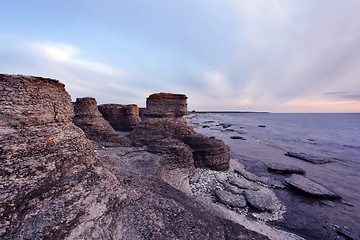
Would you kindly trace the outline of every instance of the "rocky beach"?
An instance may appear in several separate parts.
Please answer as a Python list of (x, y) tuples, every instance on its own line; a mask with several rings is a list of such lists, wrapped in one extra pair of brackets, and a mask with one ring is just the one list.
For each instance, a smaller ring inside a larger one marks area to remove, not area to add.
[[(330, 164), (335, 160), (298, 152), (263, 149), (253, 140), (248, 137), (246, 128), (232, 126), (230, 122), (225, 123), (210, 114), (187, 113), (187, 96), (183, 94), (155, 93), (147, 97), (145, 109), (133, 104), (98, 104), (95, 98), (89, 97), (77, 98), (74, 103), (59, 80), (38, 77), (0, 74), (0, 239), (360, 239), (358, 223), (344, 220), (338, 221), (338, 213), (341, 207), (357, 208), (356, 204), (344, 194), (315, 179), (310, 167), (300, 164), (291, 164), (291, 159), (315, 165)], [(270, 154), (280, 156), (278, 161), (265, 162), (260, 156), (266, 157)], [(257, 126), (266, 130), (265, 124)]]

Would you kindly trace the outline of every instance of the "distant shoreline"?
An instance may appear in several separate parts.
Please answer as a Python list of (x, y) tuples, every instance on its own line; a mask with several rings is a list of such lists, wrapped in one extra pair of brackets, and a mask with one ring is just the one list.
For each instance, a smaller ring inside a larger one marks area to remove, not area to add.
[(196, 113), (200, 114), (215, 113), (264, 113), (269, 114), (272, 112), (264, 112), (248, 111), (198, 111), (192, 110), (194, 111), (189, 111), (188, 114)]

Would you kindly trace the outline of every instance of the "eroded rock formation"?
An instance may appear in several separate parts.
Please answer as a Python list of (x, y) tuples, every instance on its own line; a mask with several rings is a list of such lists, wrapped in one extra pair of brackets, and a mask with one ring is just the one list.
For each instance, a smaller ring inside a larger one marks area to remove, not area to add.
[(141, 120), (139, 114), (139, 108), (134, 104), (129, 105), (113, 104), (103, 104), (98, 106), (99, 111), (103, 115), (104, 119), (108, 121), (113, 128), (117, 131), (130, 131), (134, 129), (140, 122)]
[[(230, 157), (228, 149), (222, 141), (207, 137), (196, 132), (188, 125), (186, 120), (182, 117), (187, 113), (187, 108), (186, 96), (180, 94), (161, 93), (149, 95), (146, 108), (143, 112), (143, 120), (138, 126), (130, 135), (130, 136), (134, 142), (139, 142), (146, 145), (150, 145), (152, 151), (157, 151), (162, 148), (162, 144), (157, 144), (158, 139), (173, 139), (176, 143), (179, 146), (184, 144), (190, 147), (193, 153), (193, 160), (192, 166), (209, 168), (215, 170), (227, 170), (229, 166)], [(187, 159), (186, 162), (190, 164), (192, 159)]]
[(103, 117), (101, 113), (99, 112), (95, 98), (89, 97), (82, 98), (77, 98), (74, 105), (74, 109), (75, 115), (73, 119), (73, 122), (84, 131), (87, 137), (91, 140), (101, 145), (109, 146), (114, 145), (119, 145), (122, 140), (118, 133), (117, 133)]
[(184, 116), (187, 112), (187, 96), (182, 94), (161, 93), (157, 93), (151, 95), (147, 98), (146, 105), (145, 115), (153, 117), (179, 117)]
[[(29, 77), (9, 75), (0, 75), (0, 224), (0, 239), (171, 239), (266, 239), (261, 235), (257, 234), (231, 221), (218, 217), (216, 213), (202, 205), (192, 198), (177, 190), (158, 178), (148, 175), (141, 175), (124, 168), (118, 162), (111, 165), (104, 165), (101, 159), (96, 158), (92, 145), (82, 130), (73, 124), (72, 119), (74, 115), (70, 97), (64, 89), (64, 85), (55, 80), (36, 77)], [(178, 153), (178, 149), (168, 149), (164, 147), (164, 151)], [(92, 113), (84, 111), (88, 116)]]

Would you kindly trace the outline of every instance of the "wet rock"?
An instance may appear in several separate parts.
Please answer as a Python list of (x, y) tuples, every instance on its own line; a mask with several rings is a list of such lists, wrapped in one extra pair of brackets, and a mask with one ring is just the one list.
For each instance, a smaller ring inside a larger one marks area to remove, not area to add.
[(232, 207), (239, 207), (241, 208), (246, 206), (247, 204), (245, 199), (244, 196), (240, 195), (236, 195), (222, 190), (216, 190), (216, 192), (215, 193), (220, 202), (221, 202)]
[(211, 127), (207, 125), (203, 125), (205, 126), (202, 126), (202, 128), (209, 128)]
[(130, 131), (132, 130), (140, 123), (141, 119), (139, 115), (139, 108), (134, 104), (129, 105), (113, 104), (103, 104), (98, 106), (98, 108), (100, 112), (103, 116), (105, 120), (109, 122), (112, 127), (117, 131)]
[(332, 192), (321, 185), (314, 182), (307, 178), (300, 175), (295, 174), (290, 177), (284, 180), (284, 183), (289, 186), (316, 197), (323, 198), (340, 198), (342, 197)]
[(305, 171), (299, 167), (282, 164), (276, 163), (269, 163), (267, 166), (269, 171), (273, 171), (277, 173), (284, 174), (289, 174), (293, 173), (300, 174), (305, 174)]
[(320, 200), (319, 202), (324, 205), (327, 206), (331, 207), (335, 207), (337, 205), (335, 203), (329, 200)]
[(339, 235), (345, 237), (345, 239), (349, 240), (353, 240), (360, 239), (360, 235), (359, 233), (355, 233), (358, 232), (352, 229), (347, 226), (343, 226), (339, 227), (340, 226), (334, 226), (334, 227)]
[(231, 139), (235, 139), (246, 140), (244, 137), (240, 136), (230, 136)]
[(325, 159), (320, 157), (307, 154), (303, 153), (293, 152), (288, 152), (284, 155), (291, 157), (303, 160), (309, 162), (313, 163), (314, 164), (323, 164), (335, 161), (332, 159)]
[(73, 119), (73, 122), (84, 131), (87, 137), (91, 140), (101, 145), (108, 146), (112, 146), (121, 145), (122, 139), (120, 136), (110, 125), (103, 117), (101, 113), (99, 112), (95, 98), (89, 97), (85, 97), (83, 98), (77, 98), (75, 103), (74, 108), (75, 115)]
[(247, 202), (253, 207), (261, 211), (272, 211), (276, 208), (277, 199), (274, 193), (269, 190), (264, 190), (264, 189), (260, 191), (246, 190), (244, 191), (244, 195)]
[(253, 182), (247, 180), (243, 178), (231, 177), (229, 177), (229, 182), (234, 185), (240, 188), (245, 189), (249, 189), (254, 191), (258, 191), (260, 189), (259, 185)]

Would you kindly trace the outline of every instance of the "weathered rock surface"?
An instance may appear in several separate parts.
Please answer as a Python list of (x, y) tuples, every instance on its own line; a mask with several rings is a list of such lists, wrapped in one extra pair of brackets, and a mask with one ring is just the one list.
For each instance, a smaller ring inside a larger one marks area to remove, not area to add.
[(210, 138), (195, 132), (193, 128), (189, 126), (187, 122), (182, 116), (187, 112), (186, 108), (187, 104), (185, 95), (169, 94), (160, 93), (151, 95), (147, 100), (147, 106), (142, 117), (142, 121), (130, 134), (130, 139), (132, 139), (134, 143), (150, 146), (148, 150), (155, 151), (161, 151), (162, 147), (161, 144), (153, 144), (159, 141), (159, 139), (176, 139), (177, 145), (184, 145), (179, 143), (179, 140), (191, 149), (193, 162), (189, 168), (198, 167), (204, 167), (216, 170), (225, 170), (229, 168), (230, 155), (228, 149), (223, 141)]
[(142, 174), (124, 168), (120, 161), (112, 161), (112, 164), (104, 165), (103, 162), (110, 163), (111, 154), (104, 159), (104, 154), (97, 158), (91, 143), (85, 136), (84, 132), (72, 123), (73, 112), (70, 97), (64, 89), (64, 85), (55, 80), (33, 77), (6, 75), (0, 75), (0, 137), (0, 239), (172, 239), (267, 239), (262, 236), (246, 229), (238, 224), (220, 217), (190, 197), (179, 191), (155, 176)]
[(261, 211), (273, 211), (275, 208), (277, 199), (275, 195), (272, 191), (263, 189), (259, 191), (247, 190), (244, 191), (244, 195), (247, 202), (253, 207)]
[(303, 176), (295, 174), (292, 175), (292, 176), (284, 180), (285, 184), (294, 188), (302, 191), (313, 196), (323, 198), (341, 198), (340, 196), (332, 192), (319, 184), (318, 184)]
[(153, 117), (181, 117), (187, 114), (187, 96), (182, 94), (161, 93), (157, 93), (151, 95), (147, 98), (146, 105), (145, 115)]
[(132, 130), (140, 123), (141, 119), (139, 115), (139, 108), (134, 104), (129, 105), (113, 104), (103, 104), (98, 106), (99, 111), (103, 115), (104, 119), (108, 121), (113, 128), (117, 131), (130, 131)]
[(99, 112), (95, 98), (89, 97), (82, 98), (77, 98), (75, 103), (74, 108), (75, 115), (72, 121), (85, 132), (87, 138), (101, 145), (111, 146), (112, 145), (119, 145), (122, 140), (118, 133), (117, 133), (103, 117), (101, 113)]
[(243, 195), (236, 195), (226, 191), (220, 190), (216, 190), (215, 195), (216, 193), (216, 196), (219, 200), (222, 203), (232, 207), (238, 207), (242, 208), (246, 206), (247, 206), (246, 200), (245, 199)]
[(227, 182), (222, 182), (222, 185), (223, 183), (225, 189), (230, 192), (234, 194), (241, 194), (243, 193), (243, 189), (240, 188)]
[(289, 174), (293, 173), (300, 174), (305, 174), (305, 171), (302, 169), (298, 167), (284, 164), (274, 163), (270, 163), (268, 164), (267, 164), (269, 172), (270, 171), (271, 171), (282, 174)]
[(193, 134), (185, 136), (183, 140), (186, 144), (190, 146), (194, 151), (193, 155), (196, 168), (197, 167), (203, 167), (215, 170), (223, 171), (228, 169), (229, 167), (230, 156), (229, 151), (227, 147), (223, 141), (212, 138), (207, 137), (203, 135), (197, 133), (193, 133)]
[(259, 185), (244, 178), (233, 177), (229, 177), (229, 183), (243, 189), (249, 189), (254, 191), (258, 191), (260, 188), (260, 186)]
[(284, 155), (291, 157), (296, 158), (309, 162), (316, 164), (323, 164), (331, 162), (335, 161), (332, 159), (325, 159), (317, 156), (313, 156), (308, 154), (295, 152), (288, 152)]

